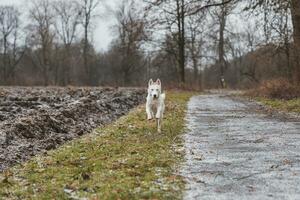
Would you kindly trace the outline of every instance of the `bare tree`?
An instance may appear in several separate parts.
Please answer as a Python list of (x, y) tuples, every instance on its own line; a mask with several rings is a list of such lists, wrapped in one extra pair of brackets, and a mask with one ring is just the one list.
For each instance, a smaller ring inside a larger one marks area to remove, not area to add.
[(53, 28), (54, 28), (54, 14), (53, 7), (50, 0), (31, 0), (32, 6), (30, 10), (30, 17), (32, 21), (30, 28), (35, 34), (32, 34), (32, 39), (36, 45), (37, 48), (40, 48), (41, 53), (38, 53), (37, 57), (38, 57), (40, 69), (41, 69), (44, 80), (44, 85), (50, 85), (50, 73), (52, 69), (51, 66), (51, 56), (53, 45), (53, 41), (55, 36)]
[[(186, 23), (187, 11), (189, 3), (188, 0), (176, 0), (171, 2), (169, 1), (163, 1), (158, 0), (150, 2), (148, 1), (145, 2), (149, 3), (150, 8), (145, 9), (154, 9), (154, 15), (150, 17), (157, 17), (157, 24), (164, 27), (168, 32), (167, 34), (172, 35), (175, 41), (176, 45), (175, 52), (173, 52), (173, 55), (176, 55), (177, 67), (178, 77), (181, 84), (185, 83), (185, 75), (186, 53), (186, 32), (185, 28)], [(158, 15), (157, 10), (160, 10)]]
[(295, 80), (300, 86), (300, 55), (299, 57), (300, 51), (300, 1), (298, 0), (291, 0), (291, 11), (293, 26), (294, 30), (293, 34), (295, 47), (296, 52), (295, 55), (295, 64), (296, 62), (295, 71)]
[(71, 83), (71, 74), (72, 62), (71, 47), (79, 33), (78, 28), (79, 30), (80, 21), (82, 16), (82, 12), (77, 1), (73, 0), (68, 1), (64, 1), (59, 0), (54, 2), (53, 6), (54, 5), (56, 20), (57, 18), (55, 25), (56, 31), (60, 39), (64, 46), (64, 53), (63, 57), (64, 61), (63, 63), (62, 78), (62, 85), (67, 85)]
[(1, 69), (2, 81), (6, 84), (9, 80), (14, 81), (16, 70), (16, 68), (20, 61), (23, 55), (25, 50), (18, 44), (20, 37), (19, 15), (19, 11), (15, 7), (11, 6), (0, 6), (0, 43), (2, 43), (0, 50), (0, 55), (1, 63), (0, 67)]
[(254, 55), (256, 40), (255, 42), (256, 38), (254, 34), (254, 30), (249, 27), (248, 28), (247, 30), (246, 28), (245, 39), (247, 42), (248, 52), (249, 52), (247, 56), (250, 57), (250, 62), (246, 63), (242, 66), (240, 66), (240, 71), (241, 75), (246, 77), (255, 82), (258, 83), (259, 81), (257, 77), (257, 61), (259, 58), (255, 55)]
[(281, 1), (279, 0), (267, 1), (269, 0), (250, 0), (252, 1), (248, 2), (249, 6), (247, 9), (255, 9), (259, 7), (264, 7), (268, 6), (268, 8), (272, 8), (273, 10), (277, 10), (286, 9), (288, 6), (291, 11), (291, 15), (293, 27), (293, 35), (295, 51), (294, 53), (295, 67), (293, 68), (294, 80), (295, 84), (300, 84), (300, 58), (299, 54), (300, 50), (300, 1), (298, 0)]
[(199, 13), (188, 17), (187, 24), (187, 41), (188, 59), (189, 57), (192, 63), (193, 71), (194, 78), (193, 76), (193, 82), (197, 84), (200, 88), (202, 88), (201, 71), (201, 60), (203, 57), (203, 49), (205, 41), (204, 42), (204, 37), (203, 32), (204, 34), (205, 20), (205, 14), (203, 13)]
[(118, 23), (117, 26), (118, 35), (119, 37), (117, 41), (117, 46), (119, 46), (120, 55), (122, 59), (121, 64), (121, 68), (123, 76), (123, 85), (127, 85), (131, 83), (130, 78), (130, 74), (133, 73), (137, 66), (142, 54), (141, 49), (140, 50), (142, 44), (147, 38), (145, 27), (145, 21), (143, 15), (139, 14), (139, 10), (135, 6), (135, 0), (123, 0), (120, 6), (115, 13), (116, 18)]
[(225, 37), (227, 21), (228, 17), (230, 14), (233, 8), (234, 3), (229, 3), (225, 4), (225, 0), (222, 0), (222, 5), (216, 8), (215, 16), (218, 16), (215, 18), (219, 21), (217, 22), (219, 27), (218, 30), (218, 56), (217, 65), (219, 66), (220, 70), (220, 76), (219, 74), (220, 80), (220, 84), (223, 89), (226, 85), (225, 74), (225, 72), (227, 68), (226, 54), (225, 49), (226, 38)]
[(95, 19), (95, 12), (98, 7), (103, 0), (79, 0), (79, 4), (83, 13), (81, 13), (83, 17), (82, 23), (84, 30), (83, 48), (83, 52), (84, 66), (88, 81), (87, 79), (88, 84), (90, 84), (90, 80), (89, 79), (91, 76), (91, 71), (89, 63), (89, 57), (90, 45), (91, 47), (89, 36), (91, 29), (92, 21), (94, 17)]
[(285, 7), (275, 12), (272, 18), (270, 25), (271, 29), (274, 33), (274, 35), (271, 40), (277, 43), (277, 51), (279, 55), (282, 52), (284, 52), (286, 58), (286, 62), (285, 66), (280, 66), (280, 70), (287, 78), (292, 79), (292, 64), (291, 60), (292, 50), (292, 36), (293, 32), (291, 22), (291, 17), (290, 10), (288, 6)]
[(176, 35), (175, 39), (177, 46), (176, 50), (179, 51), (176, 53), (177, 57), (177, 65), (179, 80), (181, 84), (185, 83), (185, 78), (186, 52), (186, 47), (187, 43), (186, 38), (187, 38), (186, 33), (186, 23), (187, 17), (200, 13), (211, 7), (220, 6), (233, 2), (233, 0), (210, 0), (208, 1), (182, 0), (166, 1), (160, 0), (143, 0), (149, 4), (149, 7), (145, 8), (149, 11), (152, 7), (155, 13), (154, 16), (158, 16), (157, 20), (159, 25), (165, 25), (165, 29), (172, 33), (169, 35)]

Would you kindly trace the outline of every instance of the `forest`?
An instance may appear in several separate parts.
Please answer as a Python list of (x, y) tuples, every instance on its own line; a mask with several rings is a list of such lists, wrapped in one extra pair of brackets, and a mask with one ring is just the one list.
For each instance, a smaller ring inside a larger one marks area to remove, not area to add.
[[(286, 80), (299, 86), (300, 74), (299, 54), (300, 44), (300, 2), (296, 0), (286, 1), (264, 1), (252, 0), (248, 1), (226, 0), (219, 1), (209, 0), (196, 1), (192, 0), (122, 0), (115, 8), (107, 8), (105, 0), (31, 0), (26, 2), (27, 9), (25, 13), (21, 13), (21, 9), (16, 6), (0, 6), (0, 84), (6, 86), (12, 85), (27, 86), (144, 86), (150, 77), (160, 77), (165, 84), (171, 87), (204, 88), (218, 88), (222, 87), (239, 88), (252, 88), (269, 80)], [(108, 15), (114, 18), (115, 24), (110, 28), (114, 39), (106, 50), (98, 52), (93, 42), (95, 23), (99, 20), (105, 20), (102, 15)]]

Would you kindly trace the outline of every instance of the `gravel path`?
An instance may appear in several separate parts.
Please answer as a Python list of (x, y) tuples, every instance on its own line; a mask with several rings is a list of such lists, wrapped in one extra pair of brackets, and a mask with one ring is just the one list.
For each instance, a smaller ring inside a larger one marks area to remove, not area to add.
[(300, 199), (300, 120), (270, 116), (264, 112), (262, 112), (260, 107), (254, 103), (240, 101), (232, 99), (225, 94), (217, 93), (213, 94), (197, 96), (192, 98), (188, 105), (187, 124), (189, 130), (185, 137), (186, 161), (181, 171), (187, 182), (187, 187), (184, 195), (184, 199), (247, 199), (251, 200), (260, 199)]

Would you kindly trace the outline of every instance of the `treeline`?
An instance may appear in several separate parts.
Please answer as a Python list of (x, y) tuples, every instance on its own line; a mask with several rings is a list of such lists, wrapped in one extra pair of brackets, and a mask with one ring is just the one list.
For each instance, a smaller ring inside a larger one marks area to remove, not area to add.
[(93, 43), (94, 24), (98, 20), (102, 20), (98, 15), (103, 15), (99, 8), (105, 5), (105, 0), (31, 0), (27, 3), (29, 8), (24, 14), (15, 6), (0, 6), (0, 85), (50, 85), (65, 86), (69, 85), (82, 86), (140, 86), (145, 84), (149, 78), (161, 78), (165, 84), (172, 86), (182, 86), (198, 88), (209, 87), (252, 87), (265, 80), (281, 77), (291, 80), (298, 85), (300, 81), (300, 36), (299, 23), (300, 4), (297, 0), (283, 1), (260, 1), (215, 0), (205, 1), (183, 0), (166, 1), (156, 0), (123, 0), (109, 13), (114, 17), (116, 22), (112, 32), (114, 39), (105, 52), (97, 52)]
[[(295, 74), (293, 73), (294, 69), (293, 59), (292, 55), (286, 55), (283, 49), (274, 44), (270, 44), (262, 47), (254, 51), (235, 59), (230, 61), (226, 66), (226, 70), (224, 74), (224, 78), (226, 81), (226, 87), (230, 88), (239, 89), (248, 89), (253, 88), (258, 86), (265, 81), (278, 79), (279, 80), (284, 79), (289, 81), (293, 84), (293, 79)], [(221, 87), (218, 74), (220, 74), (219, 66), (213, 65), (204, 70), (203, 74), (204, 78), (204, 82), (207, 88), (214, 88)]]
[[(17, 7), (11, 6), (0, 6), (0, 64), (1, 76), (0, 83), (3, 85), (67, 85), (72, 84), (76, 85), (89, 84), (93, 84), (92, 76), (97, 58), (96, 52), (91, 44), (90, 36), (92, 29), (92, 21), (97, 7), (101, 2), (97, 0), (89, 0), (67, 1), (60, 0), (56, 1), (44, 0), (32, 0), (28, 2), (29, 10), (25, 13), (21, 13)], [(22, 21), (21, 17), (26, 19)]]
[[(172, 73), (176, 68), (176, 63), (165, 60), (164, 53), (153, 56), (146, 52), (144, 45), (150, 35), (146, 33), (148, 26), (147, 21), (141, 13), (142, 7), (135, 6), (135, 1), (123, 1), (111, 12), (117, 22), (112, 32), (115, 38), (106, 52), (97, 52), (93, 43), (94, 24), (96, 20), (102, 20), (98, 17), (100, 8), (106, 2), (99, 0), (30, 0), (28, 4), (29, 10), (23, 13), (16, 6), (0, 6), (0, 85), (22, 85), (26, 86), (39, 85), (46, 86), (50, 85), (61, 86), (73, 85), (78, 86), (134, 86), (145, 85), (146, 80), (151, 76), (161, 77), (171, 84), (176, 78), (176, 72)], [(153, 67), (153, 62), (158, 67)], [(161, 67), (165, 63), (165, 67)]]
[(297, 21), (295, 15), (300, 15), (294, 11), (299, 8), (300, 4), (295, 1), (283, 1), (285, 2), (276, 1), (272, 4), (266, 1), (257, 2), (253, 1), (247, 9), (251, 11), (251, 16), (255, 16), (243, 31), (234, 33), (230, 35), (227, 34), (227, 39), (224, 47), (226, 51), (225, 55), (228, 59), (224, 63), (224, 72), (218, 62), (205, 69), (203, 73), (205, 85), (209, 88), (222, 87), (220, 80), (220, 76), (224, 78), (226, 87), (235, 88), (253, 88), (268, 80), (286, 80), (295, 85), (300, 85), (299, 69), (299, 58), (300, 54), (299, 47), (299, 24), (299, 20)]

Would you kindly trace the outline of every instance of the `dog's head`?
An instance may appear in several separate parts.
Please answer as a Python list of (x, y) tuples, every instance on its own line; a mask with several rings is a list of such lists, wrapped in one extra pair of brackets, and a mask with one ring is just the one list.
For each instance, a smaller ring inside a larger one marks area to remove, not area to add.
[(161, 93), (161, 83), (160, 79), (157, 79), (156, 83), (155, 81), (154, 83), (152, 79), (150, 79), (148, 85), (148, 93), (152, 98), (157, 99), (160, 97)]

